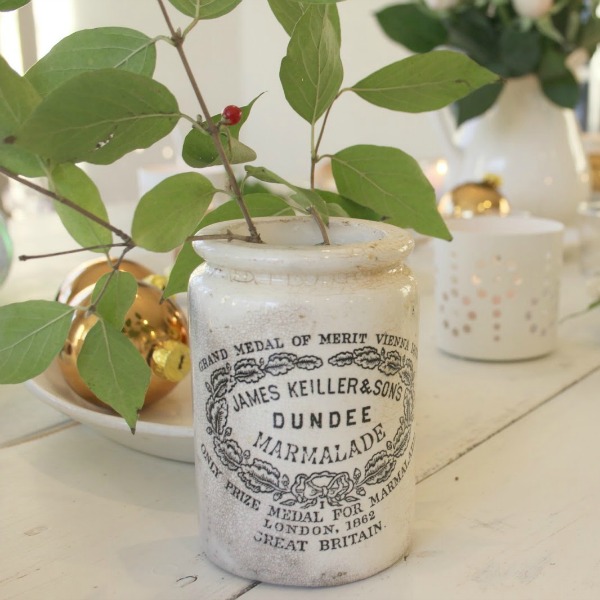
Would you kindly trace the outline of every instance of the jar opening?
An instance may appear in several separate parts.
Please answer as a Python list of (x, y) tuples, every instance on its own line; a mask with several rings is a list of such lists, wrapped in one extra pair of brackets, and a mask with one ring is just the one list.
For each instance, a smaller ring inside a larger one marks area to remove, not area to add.
[(259, 244), (238, 240), (214, 239), (214, 235), (226, 235), (227, 231), (243, 236), (248, 235), (245, 222), (240, 220), (217, 223), (200, 230), (197, 235), (211, 235), (213, 239), (194, 241), (194, 248), (207, 262), (217, 266), (240, 268), (250, 262), (277, 265), (286, 270), (304, 270), (309, 267), (317, 271), (385, 268), (389, 265), (401, 263), (411, 251), (414, 244), (407, 232), (395, 226), (378, 222), (345, 218), (331, 218), (328, 230), (332, 245), (325, 245), (318, 226), (311, 217), (267, 217), (254, 219), (263, 243)]

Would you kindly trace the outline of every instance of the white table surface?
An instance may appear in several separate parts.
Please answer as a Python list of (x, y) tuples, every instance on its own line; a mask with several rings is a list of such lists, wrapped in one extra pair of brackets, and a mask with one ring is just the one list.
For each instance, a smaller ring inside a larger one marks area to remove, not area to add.
[[(415, 599), (523, 599), (600, 599), (600, 309), (563, 321), (559, 328), (560, 342), (557, 351), (542, 359), (513, 363), (479, 363), (452, 358), (437, 351), (434, 344), (431, 257), (429, 244), (422, 244), (412, 260), (421, 285), (422, 319), (417, 396), (417, 518), (409, 557), (374, 577), (338, 588), (293, 588), (262, 584), (233, 576), (208, 563), (198, 540), (193, 465), (157, 458), (120, 446), (48, 407), (23, 385), (0, 386), (0, 599), (44, 600), (113, 599), (274, 599), (278, 598)], [(88, 257), (72, 256), (16, 263), (7, 282), (0, 290), (0, 304), (36, 297), (52, 298), (66, 271)], [(72, 248), (60, 230), (55, 215), (48, 213), (10, 223), (19, 255)], [(561, 295), (561, 314), (569, 315), (583, 308), (589, 300), (576, 260), (572, 256), (565, 265)], [(113, 210), (117, 224), (127, 227), (127, 210)], [(152, 256), (143, 260), (161, 270), (166, 259)]]

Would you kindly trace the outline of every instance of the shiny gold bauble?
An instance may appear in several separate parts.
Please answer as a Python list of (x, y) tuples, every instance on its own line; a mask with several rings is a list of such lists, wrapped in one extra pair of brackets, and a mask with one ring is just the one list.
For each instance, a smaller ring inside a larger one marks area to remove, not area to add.
[(500, 179), (493, 176), (487, 176), (482, 182), (468, 182), (458, 186), (442, 196), (438, 205), (438, 209), (442, 216), (449, 218), (470, 218), (478, 216), (492, 215), (501, 216), (507, 215), (510, 211), (509, 203), (499, 190)]
[[(73, 304), (72, 299), (79, 293), (90, 285), (95, 285), (102, 275), (110, 272), (112, 268), (106, 258), (100, 258), (98, 259), (93, 259), (80, 265), (68, 274), (61, 286), (56, 297), (57, 301), (67, 304)], [(155, 276), (151, 270), (136, 262), (124, 258), (119, 265), (119, 270), (131, 273), (138, 280), (144, 280), (145, 278)], [(117, 259), (111, 259), (113, 266)]]
[[(190, 370), (189, 344), (187, 320), (178, 305), (174, 301), (162, 299), (162, 291), (156, 286), (139, 281), (135, 300), (126, 316), (123, 331), (145, 359), (151, 368), (151, 379), (145, 400), (144, 407), (163, 397), (174, 388), (177, 384)], [(62, 373), (70, 387), (82, 397), (94, 403), (105, 406), (91, 391), (80, 376), (77, 367), (77, 360), (87, 333), (99, 319), (95, 315), (84, 310), (78, 310), (74, 316), (66, 342), (57, 359)], [(94, 286), (90, 285), (73, 296), (70, 304), (82, 307), (89, 306)]]
[(600, 191), (600, 154), (593, 153), (588, 156), (590, 170), (592, 190), (596, 192)]

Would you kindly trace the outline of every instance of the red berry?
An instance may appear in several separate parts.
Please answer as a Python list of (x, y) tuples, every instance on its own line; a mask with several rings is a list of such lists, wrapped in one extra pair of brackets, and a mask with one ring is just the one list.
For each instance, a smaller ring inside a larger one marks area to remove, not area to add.
[(225, 125), (235, 125), (239, 123), (241, 119), (242, 115), (242, 111), (238, 106), (234, 105), (228, 105), (223, 109), (222, 114), (222, 120)]

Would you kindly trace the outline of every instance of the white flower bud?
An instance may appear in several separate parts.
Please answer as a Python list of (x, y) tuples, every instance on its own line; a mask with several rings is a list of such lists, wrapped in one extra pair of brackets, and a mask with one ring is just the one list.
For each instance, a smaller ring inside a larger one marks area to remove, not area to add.
[(452, 8), (458, 4), (461, 0), (424, 0), (429, 8), (436, 11), (448, 10)]
[(577, 76), (578, 71), (588, 63), (590, 58), (589, 54), (587, 50), (583, 48), (577, 48), (566, 57), (565, 63), (566, 67), (570, 70)]
[(538, 19), (547, 14), (553, 6), (553, 0), (513, 0), (513, 4), (516, 11), (520, 16), (527, 17), (533, 19)]

